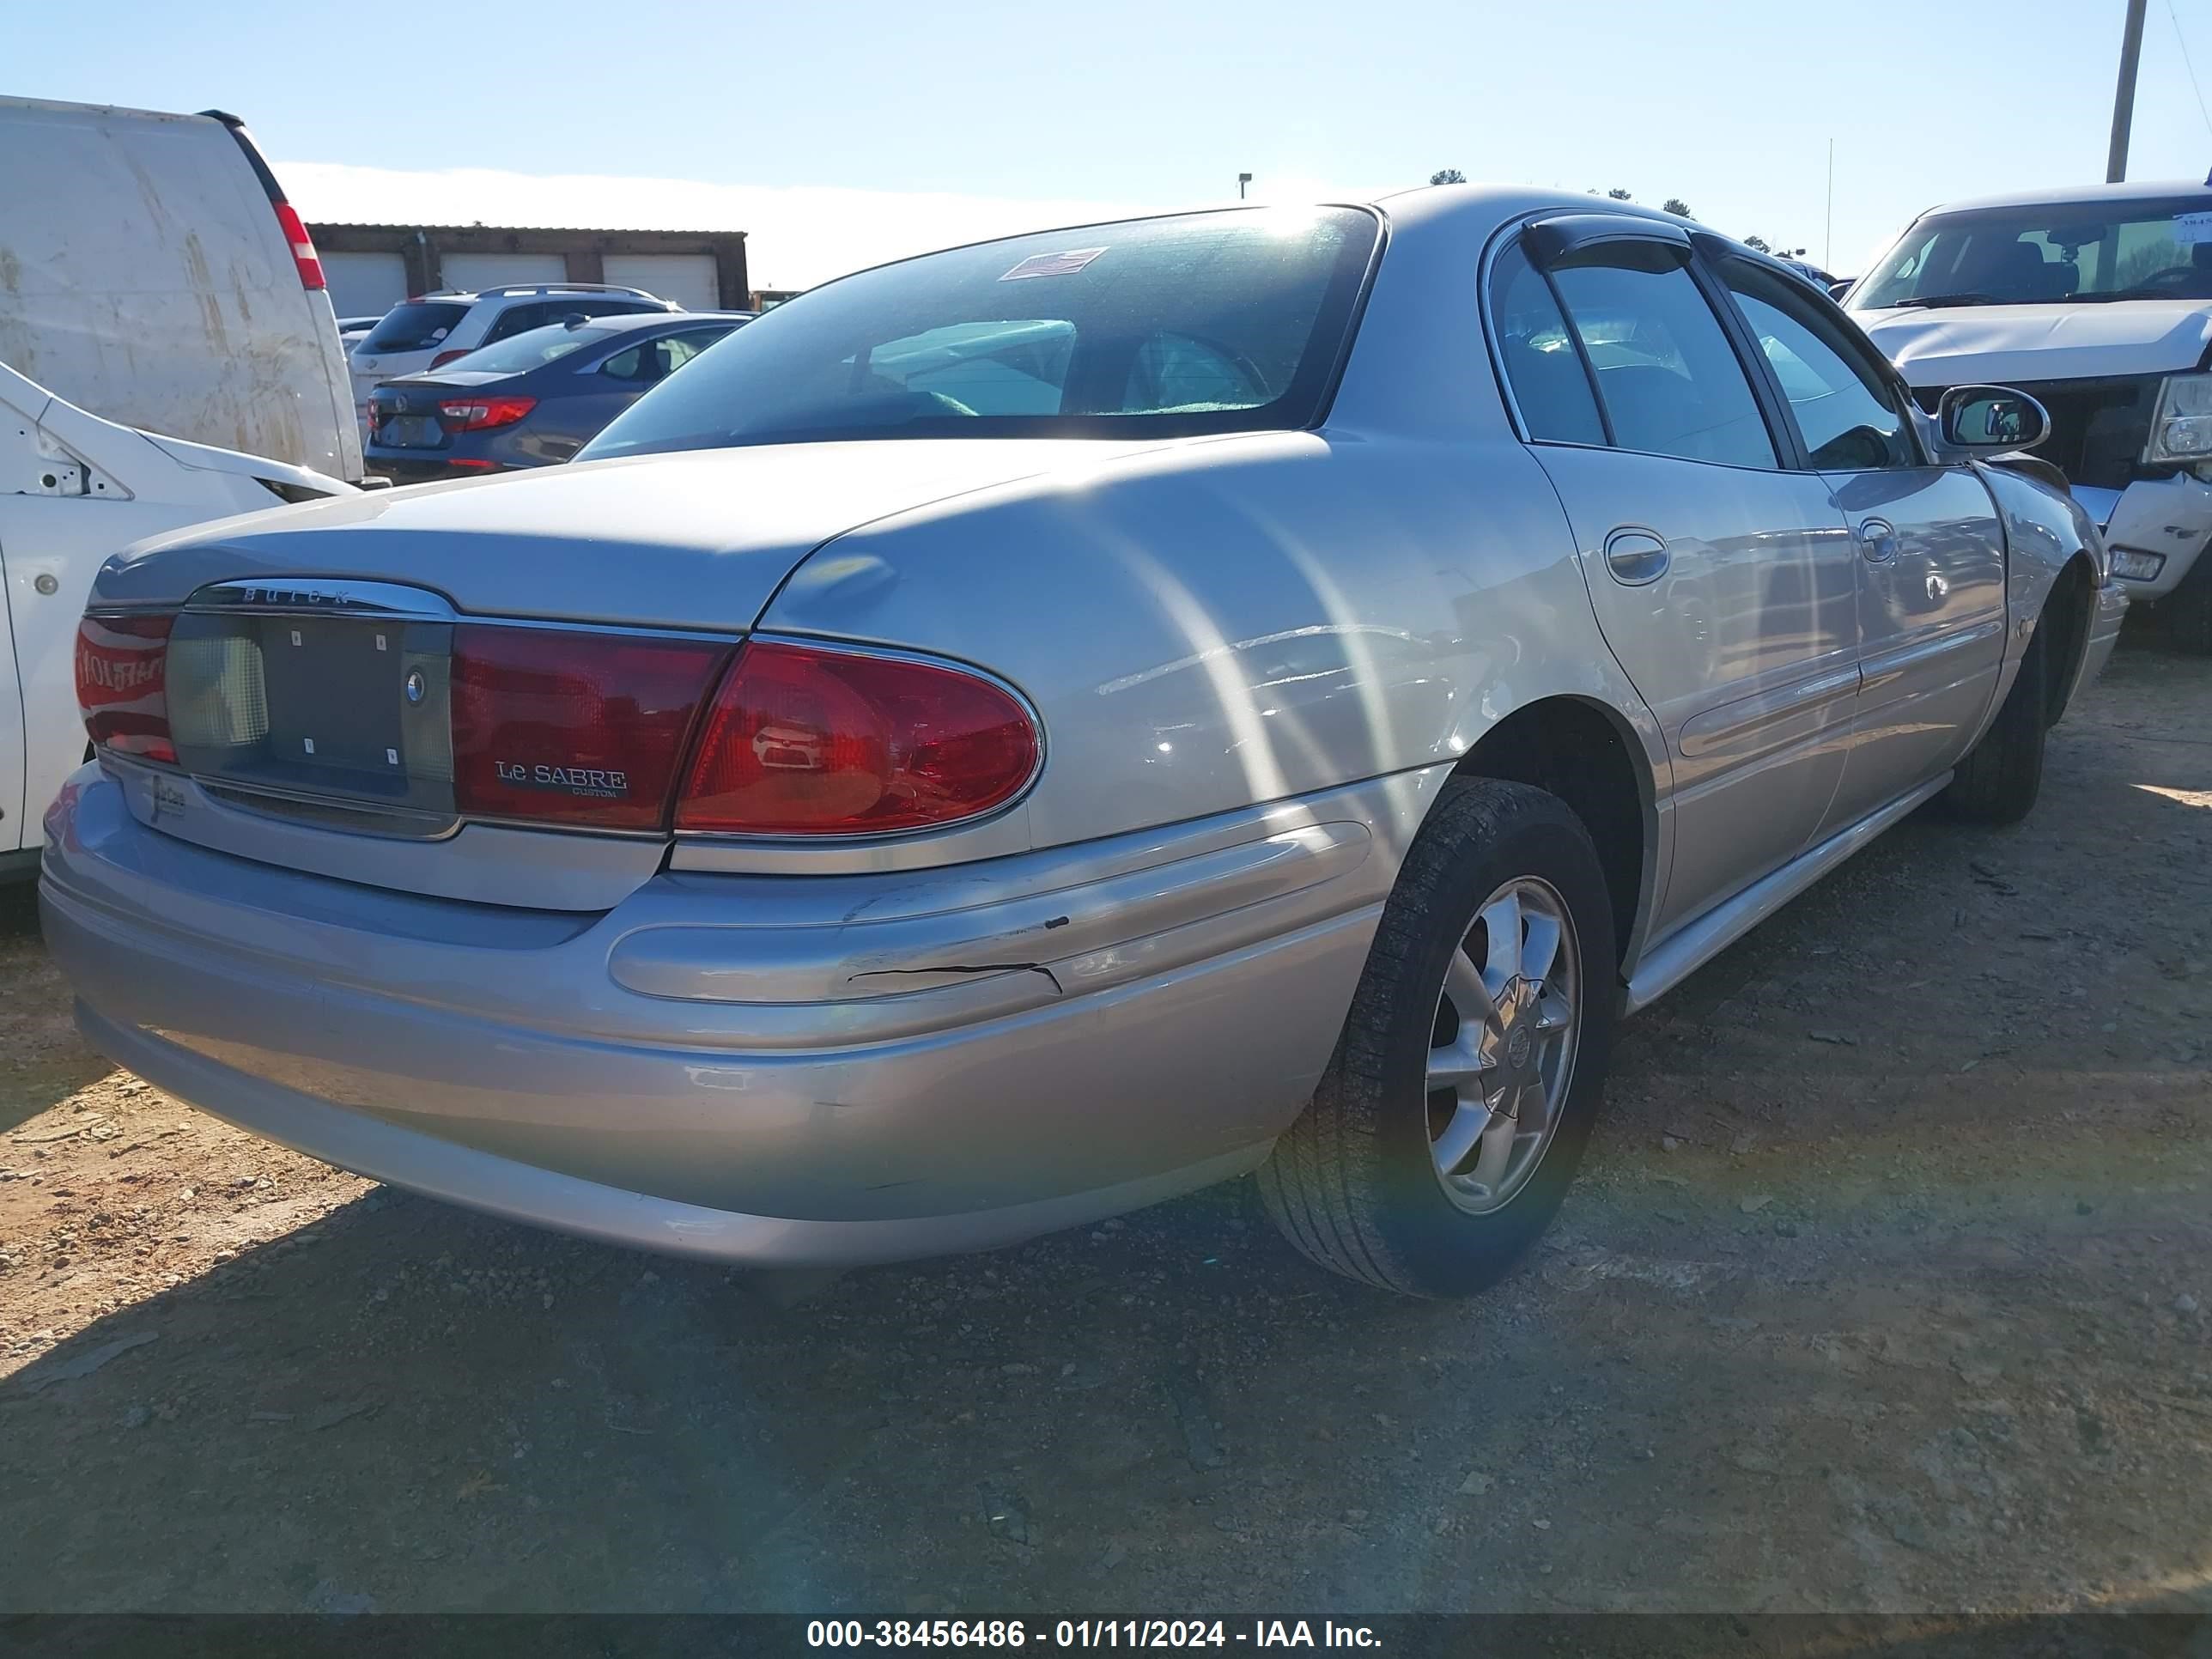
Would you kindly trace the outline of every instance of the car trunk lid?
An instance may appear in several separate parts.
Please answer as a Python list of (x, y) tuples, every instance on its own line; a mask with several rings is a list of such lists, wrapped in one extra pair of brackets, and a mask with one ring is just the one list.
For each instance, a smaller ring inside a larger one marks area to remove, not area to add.
[[(448, 897), (483, 890), (471, 862), (483, 829), (567, 837), (574, 860), (605, 861), (616, 894), (647, 875), (637, 843), (667, 842), (667, 811), (694, 725), (737, 645), (790, 571), (824, 541), (870, 520), (1133, 447), (1048, 440), (804, 445), (633, 459), (362, 496), (197, 527), (110, 562), (95, 585), (80, 663), (92, 652), (100, 684), (140, 696), (148, 681), (132, 655), (159, 653), (180, 790), (138, 789), (132, 809), (154, 827), (248, 857)], [(97, 625), (101, 613), (175, 612), (166, 641)], [(350, 857), (347, 842), (385, 842), (374, 857)], [(502, 884), (503, 902), (534, 902)]]
[(506, 373), (478, 373), (451, 368), (435, 376), (412, 376), (379, 384), (369, 394), (367, 416), (370, 442), (385, 447), (440, 450), (450, 447), (451, 427), (441, 416), (442, 405), (455, 400), (458, 394), (494, 387), (517, 376)]

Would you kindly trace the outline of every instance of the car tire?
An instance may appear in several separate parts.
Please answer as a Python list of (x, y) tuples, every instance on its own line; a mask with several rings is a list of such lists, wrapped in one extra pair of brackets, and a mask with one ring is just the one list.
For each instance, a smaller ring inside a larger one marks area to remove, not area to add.
[(2173, 648), (2194, 655), (2212, 655), (2212, 553), (2200, 554), (2195, 564), (2158, 608), (2165, 615), (2167, 641)]
[[(1596, 1119), (1620, 997), (1611, 900), (1600, 860), (1583, 821), (1557, 797), (1520, 783), (1471, 778), (1450, 782), (1411, 847), (1382, 916), (1336, 1051), (1310, 1103), (1257, 1174), (1269, 1215), (1297, 1249), (1322, 1267), (1384, 1289), (1420, 1297), (1468, 1296), (1497, 1280), (1530, 1247), (1559, 1208)], [(1543, 967), (1543, 939), (1554, 933), (1549, 967)]]
[(1990, 726), (1954, 769), (1953, 779), (1936, 799), (1944, 814), (1961, 822), (1996, 826), (2018, 823), (2029, 813), (2039, 796), (2049, 722), (2050, 617), (2042, 618), (2021, 662), (2013, 685)]

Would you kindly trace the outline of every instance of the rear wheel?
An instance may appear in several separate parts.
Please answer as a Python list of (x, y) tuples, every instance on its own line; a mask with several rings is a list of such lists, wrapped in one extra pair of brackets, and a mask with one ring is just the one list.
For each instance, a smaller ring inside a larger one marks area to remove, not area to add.
[(1559, 1207), (1595, 1120), (1619, 999), (1610, 901), (1599, 860), (1581, 820), (1554, 796), (1521, 784), (1473, 779), (1452, 783), (1414, 842), (1383, 915), (1337, 1051), (1312, 1101), (1259, 1174), (1268, 1212), (1293, 1244), (1317, 1264), (1384, 1288), (1423, 1297), (1468, 1295), (1498, 1279), (1531, 1245)]
[(2046, 614), (2039, 622), (2004, 702), (1988, 730), (1955, 769), (1952, 781), (1936, 799), (1945, 814), (1965, 822), (1996, 825), (2014, 823), (2025, 817), (2039, 796), (2049, 720), (2051, 618)]

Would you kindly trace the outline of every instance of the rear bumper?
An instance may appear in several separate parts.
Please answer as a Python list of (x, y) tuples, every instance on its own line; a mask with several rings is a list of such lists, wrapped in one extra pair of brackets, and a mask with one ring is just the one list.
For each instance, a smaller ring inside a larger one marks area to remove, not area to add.
[(428, 482), (445, 479), (483, 477), (491, 472), (539, 465), (532, 460), (485, 454), (395, 447), (369, 443), (364, 447), (365, 465), (371, 471), (404, 483)]
[(604, 915), (527, 912), (417, 897), (278, 869), (195, 846), (139, 822), (115, 781), (90, 766), (73, 778), (50, 817), (40, 899), (49, 945), (77, 990), (82, 1028), (104, 1052), (191, 1104), (342, 1167), (495, 1214), (643, 1248), (763, 1264), (858, 1263), (990, 1246), (1131, 1208), (1249, 1168), (1297, 1114), (1326, 1064), (1364, 957), (1388, 878), (1353, 793), (1283, 809), (947, 871), (797, 878), (659, 875)]

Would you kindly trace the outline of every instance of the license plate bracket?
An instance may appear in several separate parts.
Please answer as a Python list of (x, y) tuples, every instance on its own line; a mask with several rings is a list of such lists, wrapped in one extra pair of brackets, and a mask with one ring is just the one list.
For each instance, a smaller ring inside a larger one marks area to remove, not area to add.
[(447, 815), (453, 811), (448, 671), (452, 627), (444, 622), (285, 614), (215, 614), (188, 611), (179, 617), (170, 637), (167, 672), (171, 728), (181, 766), (197, 776), (270, 793)]
[(375, 426), (375, 441), (388, 447), (433, 448), (444, 447), (446, 433), (436, 417), (421, 415), (391, 414), (384, 416)]

